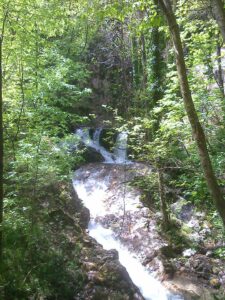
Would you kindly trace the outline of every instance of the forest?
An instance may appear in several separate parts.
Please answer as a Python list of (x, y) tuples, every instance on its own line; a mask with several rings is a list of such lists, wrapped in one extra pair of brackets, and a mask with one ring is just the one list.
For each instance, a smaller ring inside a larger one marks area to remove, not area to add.
[(225, 0), (1, 0), (0, 13), (0, 300), (162, 300), (225, 300), (225, 45)]

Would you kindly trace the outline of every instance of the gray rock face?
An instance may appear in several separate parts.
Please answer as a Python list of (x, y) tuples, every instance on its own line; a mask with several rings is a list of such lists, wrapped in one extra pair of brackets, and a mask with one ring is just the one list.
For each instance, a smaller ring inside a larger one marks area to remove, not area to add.
[(71, 186), (71, 196), (72, 194), (73, 203), (70, 203), (69, 207), (70, 213), (76, 213), (78, 212), (80, 216), (79, 221), (79, 225), (82, 227), (80, 228), (86, 229), (90, 220), (90, 214), (89, 210), (85, 207), (84, 206), (78, 197), (78, 196), (74, 189)]
[(84, 154), (83, 156), (86, 162), (86, 163), (99, 162), (103, 162), (104, 160), (104, 159), (100, 153), (94, 149), (90, 147), (87, 147), (85, 150)]
[(171, 206), (172, 210), (177, 217), (179, 219), (185, 222), (190, 221), (192, 216), (193, 216), (194, 210), (194, 205), (183, 198), (180, 198), (178, 201)]
[(77, 300), (85, 300), (90, 299), (103, 300), (107, 299), (136, 300), (144, 300), (140, 293), (138, 289), (132, 282), (126, 270), (119, 262), (118, 258), (118, 254), (116, 250), (112, 250), (108, 251), (104, 250), (95, 240), (88, 236), (85, 237), (86, 243), (82, 250), (80, 260), (84, 270), (86, 274), (86, 281), (85, 285), (83, 289), (75, 298)]
[[(107, 251), (85, 232), (85, 229), (79, 237), (79, 242), (82, 246), (82, 250), (80, 254), (80, 263), (83, 270), (86, 275), (85, 284), (81, 292), (77, 295), (75, 295), (74, 299), (79, 300), (86, 300), (90, 299), (103, 300), (109, 299), (116, 300), (144, 300), (140, 293), (139, 289), (132, 282), (125, 268), (120, 263), (118, 257), (118, 252), (115, 250), (111, 250)], [(71, 192), (73, 203), (68, 203), (68, 208), (70, 213), (74, 211), (79, 212), (80, 216), (80, 225), (83, 229), (87, 228), (90, 218), (90, 214), (88, 209), (84, 207), (74, 190)]]

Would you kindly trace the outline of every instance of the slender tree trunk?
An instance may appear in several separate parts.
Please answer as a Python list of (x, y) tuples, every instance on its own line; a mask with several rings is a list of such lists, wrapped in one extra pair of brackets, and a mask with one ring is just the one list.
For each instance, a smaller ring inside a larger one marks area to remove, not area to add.
[(134, 79), (135, 87), (137, 88), (139, 87), (140, 79), (140, 70), (139, 61), (138, 48), (136, 36), (133, 36), (132, 39), (133, 61), (133, 69)]
[(17, 142), (18, 136), (20, 132), (20, 129), (22, 116), (24, 112), (25, 100), (24, 83), (24, 70), (22, 62), (21, 61), (20, 72), (20, 84), (19, 82), (21, 93), (21, 104), (20, 111), (18, 117), (17, 125), (17, 129), (16, 133), (14, 137), (14, 141)]
[(217, 53), (218, 59), (217, 57), (218, 69), (218, 85), (220, 89), (222, 94), (224, 95), (222, 96), (225, 96), (224, 91), (224, 87), (223, 72), (222, 68), (221, 53), (221, 47), (218, 43), (217, 48)]
[(2, 260), (3, 252), (3, 212), (4, 206), (3, 181), (3, 144), (3, 93), (3, 68), (2, 70), (3, 64), (3, 42), (5, 30), (5, 27), (7, 20), (9, 12), (9, 6), (11, 2), (12, 1), (8, 1), (6, 9), (4, 12), (4, 15), (1, 28), (0, 37), (0, 272), (1, 270), (3, 259)]
[(163, 96), (161, 90), (162, 75), (161, 66), (163, 59), (162, 55), (161, 54), (162, 47), (160, 47), (160, 36), (158, 27), (156, 27), (152, 29), (151, 39), (152, 57), (152, 64), (151, 68), (152, 76), (152, 80), (154, 80), (154, 86), (152, 90), (152, 107), (154, 107), (161, 98)]
[(186, 64), (185, 63), (179, 28), (174, 14), (172, 10), (171, 4), (170, 0), (159, 0), (160, 6), (167, 20), (172, 38), (175, 51), (177, 69), (179, 78), (180, 86), (185, 108), (192, 128), (192, 133), (197, 145), (200, 159), (201, 163), (209, 190), (211, 194), (216, 207), (221, 217), (225, 226), (225, 201), (222, 194), (213, 170), (212, 164), (209, 155), (206, 142), (206, 138), (202, 127), (195, 109), (191, 93), (187, 76)]
[(163, 226), (166, 231), (167, 229), (168, 231), (170, 222), (169, 221), (169, 217), (167, 205), (165, 192), (164, 181), (162, 170), (161, 170), (159, 166), (157, 171), (158, 173), (158, 186), (160, 199), (161, 211), (163, 219)]
[(124, 92), (123, 98), (124, 98), (121, 109), (122, 109), (122, 114), (125, 116), (127, 116), (128, 110), (130, 103), (129, 90), (130, 92), (129, 85), (129, 78), (127, 78), (127, 74), (126, 55), (126, 51), (124, 41), (124, 32), (123, 23), (121, 23), (120, 26), (121, 26), (120, 51), (121, 55), (120, 56), (120, 63), (122, 75), (123, 88), (122, 89)]
[(142, 79), (142, 89), (144, 90), (146, 88), (147, 82), (147, 63), (146, 46), (144, 33), (141, 33), (141, 41), (142, 57), (142, 72), (143, 70)]
[(174, 12), (176, 11), (177, 1), (178, 0), (172, 0), (172, 8)]
[[(38, 27), (36, 21), (35, 23), (35, 34), (36, 38), (35, 45), (35, 83), (36, 93), (38, 90), (38, 77), (39, 61), (39, 44)], [(36, 107), (36, 100), (35, 102), (35, 109)]]
[[(165, 64), (165, 60), (162, 54), (164, 50), (165, 46), (165, 38), (163, 34), (160, 34), (158, 27), (156, 27), (152, 29), (150, 40), (151, 42), (151, 67), (150, 71), (149, 80), (152, 86), (150, 95), (151, 101), (149, 104), (148, 109), (152, 110), (157, 104), (160, 99), (162, 99), (164, 93), (163, 90), (165, 79), (165, 71), (166, 73)], [(161, 115), (159, 113), (155, 119), (156, 121), (152, 127), (152, 135), (153, 137), (155, 133), (159, 128)]]
[(2, 65), (2, 53), (3, 39), (1, 36), (0, 41), (0, 265), (2, 261), (3, 243), (3, 230), (2, 226), (3, 220), (3, 119), (2, 115), (3, 93), (3, 83), (2, 76), (3, 78)]
[(222, 0), (211, 0), (214, 17), (216, 20), (223, 38), (224, 44), (225, 42), (225, 16), (224, 1)]

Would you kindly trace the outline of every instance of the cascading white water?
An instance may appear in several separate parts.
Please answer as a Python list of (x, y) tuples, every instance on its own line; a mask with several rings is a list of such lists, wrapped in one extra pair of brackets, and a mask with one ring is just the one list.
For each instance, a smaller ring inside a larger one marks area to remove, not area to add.
[(104, 162), (107, 163), (115, 163), (119, 164), (128, 163), (126, 164), (131, 163), (127, 158), (127, 141), (128, 135), (126, 132), (122, 132), (118, 134), (115, 147), (114, 152), (113, 154), (108, 151), (103, 147), (100, 144), (100, 137), (102, 130), (102, 128), (98, 128), (94, 131), (93, 138), (92, 140), (89, 132), (89, 128), (85, 128), (83, 129), (77, 129), (75, 134), (76, 134), (87, 147), (91, 147), (93, 148), (102, 155), (105, 160)]
[[(123, 178), (118, 179), (116, 172), (113, 178), (110, 173), (120, 166), (116, 166), (96, 164), (91, 166), (84, 167), (76, 171), (73, 183), (75, 189), (80, 199), (83, 200), (84, 205), (89, 209), (91, 216), (91, 220), (88, 227), (90, 236), (94, 237), (106, 250), (115, 249), (119, 252), (119, 259), (121, 263), (127, 270), (133, 282), (140, 290), (143, 296), (147, 300), (182, 300), (182, 296), (174, 295), (167, 291), (162, 284), (153, 277), (141, 263), (139, 259), (124, 246), (122, 244), (115, 236), (114, 232), (110, 229), (104, 228), (99, 222), (100, 218), (110, 214), (123, 217), (124, 213), (124, 206), (127, 214), (137, 211), (136, 210), (140, 204), (139, 197), (130, 191), (126, 191), (126, 196), (124, 197), (121, 184)], [(115, 182), (116, 176), (118, 180), (118, 186)], [(138, 166), (134, 166), (135, 170)]]
[(94, 139), (92, 140), (89, 133), (89, 129), (87, 128), (83, 128), (85, 129), (77, 129), (75, 134), (76, 134), (87, 147), (90, 147), (94, 149), (101, 154), (104, 159), (105, 159), (105, 163), (114, 163), (113, 155), (100, 145), (99, 140), (101, 132), (102, 129), (97, 129), (94, 133)]
[(171, 298), (173, 296), (167, 292), (165, 288), (155, 278), (151, 276), (141, 264), (136, 257), (135, 257), (124, 247), (123, 247), (119, 241), (115, 239), (112, 230), (106, 229), (99, 224), (98, 225), (95, 221), (91, 221), (89, 225), (89, 229), (90, 235), (98, 241), (106, 250), (114, 249), (118, 250), (120, 263), (125, 267), (131, 278), (133, 282), (140, 290), (143, 296), (147, 300), (167, 300), (169, 299), (178, 300), (182, 298), (175, 297)]
[(100, 137), (102, 130), (102, 128), (97, 128), (94, 132), (93, 136), (93, 140), (96, 145), (100, 146)]
[(114, 151), (115, 159), (116, 163), (123, 163), (127, 162), (127, 144), (128, 134), (126, 132), (122, 132), (118, 134), (116, 141), (116, 145)]

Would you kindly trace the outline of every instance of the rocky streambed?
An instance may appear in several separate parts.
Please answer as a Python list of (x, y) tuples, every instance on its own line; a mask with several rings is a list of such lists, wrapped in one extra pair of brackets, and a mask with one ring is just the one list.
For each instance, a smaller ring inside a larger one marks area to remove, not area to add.
[[(74, 295), (73, 299), (80, 300), (87, 300), (91, 299), (102, 300), (110, 299), (115, 300), (144, 300), (138, 288), (133, 284), (127, 271), (120, 263), (118, 257), (118, 252), (115, 250), (106, 250), (93, 238), (88, 234), (87, 227), (90, 219), (90, 215), (88, 209), (84, 207), (81, 201), (74, 190), (67, 191), (67, 200), (60, 211), (61, 216), (60, 218), (63, 228), (61, 230), (70, 242), (71, 246), (71, 250), (79, 245), (80, 252), (76, 254), (79, 257), (80, 269), (83, 275), (83, 279), (80, 284), (80, 291)], [(71, 259), (73, 259), (73, 255), (71, 255)]]
[[(119, 240), (121, 244), (136, 258), (145, 266), (146, 270), (161, 282), (170, 291), (165, 298), (161, 297), (150, 298), (144, 297), (148, 299), (225, 299), (224, 293), (224, 261), (219, 259), (214, 258), (206, 252), (198, 250), (186, 248), (173, 247), (163, 233), (158, 225), (162, 214), (144, 206), (140, 200), (140, 192), (136, 189), (132, 188), (127, 184), (136, 176), (146, 174), (152, 170), (143, 164), (111, 164), (93, 163), (82, 167), (76, 171), (73, 183), (78, 195), (83, 201), (90, 211), (92, 221), (89, 225), (90, 234), (98, 239), (98, 233), (95, 237), (96, 229), (96, 224), (102, 228), (113, 232), (114, 240)], [(93, 239), (88, 238), (87, 246), (82, 255), (84, 259), (84, 266), (87, 270), (88, 276), (92, 283), (88, 284), (86, 292), (96, 289), (93, 284), (101, 287), (99, 296), (105, 290), (105, 297), (98, 296), (89, 299), (140, 299), (137, 297), (142, 297), (131, 281), (129, 276), (124, 268), (118, 263), (118, 255), (116, 251), (104, 252), (101, 246), (94, 256), (92, 250)], [(117, 287), (121, 296), (115, 296), (117, 292), (112, 292), (104, 285), (110, 285), (111, 280), (115, 283), (117, 280), (112, 279), (118, 276), (122, 278), (124, 290), (124, 294), (121, 294), (119, 282)], [(186, 222), (192, 224), (202, 217), (192, 214)], [(99, 268), (99, 262), (95, 261), (96, 257), (104, 257), (101, 251), (106, 253), (106, 259), (101, 260), (102, 266)], [(106, 266), (114, 266), (114, 271), (106, 271)], [(88, 299), (84, 292), (80, 299)], [(126, 289), (127, 287), (132, 293), (128, 295)], [(195, 225), (193, 231), (191, 234), (196, 235)], [(113, 294), (112, 298), (106, 298)], [(115, 274), (109, 276), (106, 274)]]

